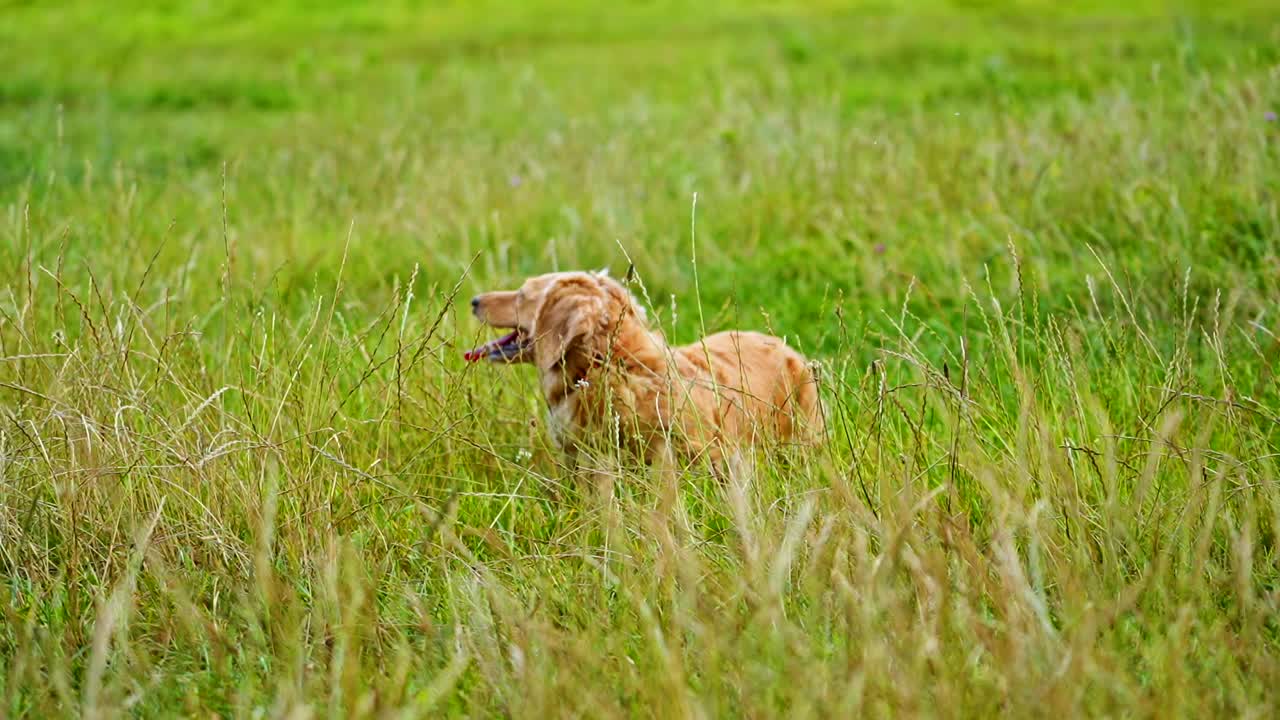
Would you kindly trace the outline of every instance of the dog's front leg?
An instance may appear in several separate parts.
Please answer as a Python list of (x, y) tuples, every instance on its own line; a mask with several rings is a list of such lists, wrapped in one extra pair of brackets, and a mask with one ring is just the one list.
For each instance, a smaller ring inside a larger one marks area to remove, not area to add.
[(679, 490), (679, 470), (674, 449), (668, 438), (660, 437), (651, 444), (648, 455), (648, 459), (654, 472), (657, 483), (658, 511), (664, 516), (670, 516), (677, 504), (677, 497)]
[(593, 495), (596, 500), (604, 505), (611, 503), (614, 495), (614, 482), (617, 468), (611, 469), (608, 457), (600, 455), (597, 449), (590, 446), (583, 448), (571, 442), (562, 449), (565, 460), (565, 475), (578, 491)]

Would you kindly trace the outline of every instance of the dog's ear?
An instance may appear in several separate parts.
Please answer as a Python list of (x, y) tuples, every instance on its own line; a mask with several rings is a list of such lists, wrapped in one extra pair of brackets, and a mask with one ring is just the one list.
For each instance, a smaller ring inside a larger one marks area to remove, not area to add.
[(561, 362), (577, 344), (587, 341), (599, 326), (607, 310), (599, 286), (576, 282), (563, 281), (549, 289), (538, 311), (535, 323), (534, 358), (538, 368), (550, 368)]

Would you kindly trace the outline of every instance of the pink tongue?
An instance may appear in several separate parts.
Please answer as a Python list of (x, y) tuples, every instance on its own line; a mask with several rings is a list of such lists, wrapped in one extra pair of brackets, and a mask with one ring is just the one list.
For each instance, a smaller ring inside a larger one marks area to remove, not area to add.
[(514, 331), (504, 336), (489, 342), (481, 346), (464, 353), (464, 359), (470, 362), (476, 362), (486, 358), (489, 353), (516, 339), (518, 335), (518, 331)]

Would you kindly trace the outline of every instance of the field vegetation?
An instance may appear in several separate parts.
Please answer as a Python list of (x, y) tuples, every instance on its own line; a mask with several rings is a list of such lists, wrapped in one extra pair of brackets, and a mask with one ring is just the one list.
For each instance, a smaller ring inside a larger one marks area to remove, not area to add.
[[(0, 10), (0, 717), (229, 716), (262, 717), (1276, 717), (1280, 704), (1280, 17), (1268, 3), (839, 2), (444, 2), (8, 2)], [(725, 478), (693, 463), (670, 494), (646, 468), (601, 457), (613, 481), (601, 488), (569, 473), (546, 435), (535, 377), (528, 369), (465, 365), (460, 353), (490, 337), (467, 313), (466, 298), (544, 271), (603, 267), (625, 274), (672, 341), (732, 327), (776, 332), (821, 364), (830, 433), (822, 447), (746, 454)]]

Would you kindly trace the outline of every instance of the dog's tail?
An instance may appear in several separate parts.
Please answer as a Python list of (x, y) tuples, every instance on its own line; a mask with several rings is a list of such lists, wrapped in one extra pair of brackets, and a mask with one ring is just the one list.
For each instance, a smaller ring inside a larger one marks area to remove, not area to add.
[(825, 413), (822, 406), (820, 390), (820, 366), (815, 362), (807, 363), (798, 357), (789, 357), (787, 361), (787, 368), (791, 378), (792, 426), (795, 441), (810, 444), (818, 444), (825, 437), (826, 429)]

